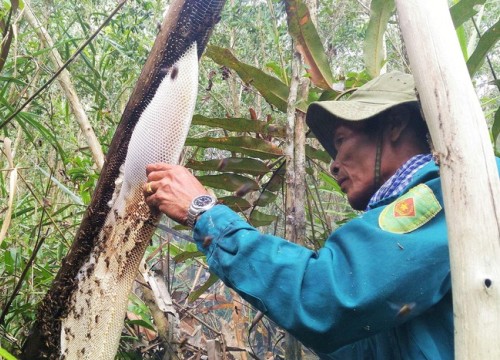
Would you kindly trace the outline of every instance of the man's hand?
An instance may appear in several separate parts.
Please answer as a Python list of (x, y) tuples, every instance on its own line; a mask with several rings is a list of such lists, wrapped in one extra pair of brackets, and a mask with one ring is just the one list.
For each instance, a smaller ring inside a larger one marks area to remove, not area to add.
[(196, 196), (209, 194), (202, 184), (183, 166), (159, 163), (157, 164), (151, 164), (146, 167), (148, 181), (143, 187), (146, 202), (151, 208), (159, 210), (174, 220), (182, 224), (186, 224), (187, 218), (187, 213), (191, 202)]

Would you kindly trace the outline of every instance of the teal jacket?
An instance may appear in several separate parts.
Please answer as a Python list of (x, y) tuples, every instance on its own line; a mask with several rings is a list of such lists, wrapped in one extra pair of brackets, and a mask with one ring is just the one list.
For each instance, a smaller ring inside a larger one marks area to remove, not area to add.
[(368, 211), (334, 231), (319, 251), (313, 251), (275, 236), (262, 234), (227, 207), (219, 204), (199, 217), (193, 235), (200, 250), (205, 253), (211, 271), (246, 300), (300, 340), (303, 344), (324, 355), (324, 359), (453, 359), (453, 318), (448, 244), (440, 180), (437, 167), (431, 162), (418, 171), (401, 197), (385, 199)]

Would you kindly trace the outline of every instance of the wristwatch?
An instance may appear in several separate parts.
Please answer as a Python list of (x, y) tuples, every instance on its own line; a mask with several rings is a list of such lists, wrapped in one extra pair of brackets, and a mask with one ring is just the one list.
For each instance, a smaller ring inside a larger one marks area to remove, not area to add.
[(202, 195), (194, 198), (192, 201), (188, 210), (187, 227), (193, 228), (199, 215), (215, 206), (218, 200), (214, 197), (209, 195)]

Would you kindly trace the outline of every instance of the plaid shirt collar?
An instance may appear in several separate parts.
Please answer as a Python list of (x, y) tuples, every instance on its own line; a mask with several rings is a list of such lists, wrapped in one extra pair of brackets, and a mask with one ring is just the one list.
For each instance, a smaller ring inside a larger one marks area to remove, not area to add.
[(367, 210), (371, 209), (378, 202), (387, 198), (399, 195), (411, 181), (415, 173), (432, 160), (432, 154), (420, 154), (411, 158), (397, 170), (395, 174), (388, 179), (375, 193), (371, 198), (367, 206)]

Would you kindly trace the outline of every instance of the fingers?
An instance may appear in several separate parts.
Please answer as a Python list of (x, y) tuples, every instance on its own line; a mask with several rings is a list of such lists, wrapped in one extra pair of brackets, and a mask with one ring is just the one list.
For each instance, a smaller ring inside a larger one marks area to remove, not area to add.
[(165, 192), (169, 193), (171, 191), (169, 181), (167, 178), (163, 177), (159, 179), (161, 180), (155, 181), (149, 181), (143, 184), (142, 188), (144, 193), (146, 197), (151, 197), (151, 196), (160, 192), (165, 193)]
[(147, 178), (148, 182), (159, 181), (165, 179), (171, 180), (176, 177), (185, 170), (188, 170), (179, 165), (175, 165), (160, 163), (154, 164), (147, 165), (146, 170)]
[(156, 171), (163, 170), (167, 164), (161, 163), (151, 163), (153, 164), (148, 164), (146, 167), (146, 172), (148, 176), (150, 172)]
[(155, 194), (151, 195), (148, 195), (150, 196), (145, 195), (145, 200), (146, 204), (150, 207), (150, 209), (155, 211), (159, 211), (161, 212), (159, 199), (158, 198)]
[(153, 163), (146, 166), (146, 174), (148, 175), (153, 172), (162, 171), (168, 171), (180, 165), (175, 165), (163, 163)]
[[(176, 221), (182, 224), (185, 224), (187, 219), (187, 210), (189, 207), (189, 202), (181, 201), (172, 193), (167, 191), (164, 187), (161, 186), (161, 182), (152, 182), (146, 183), (143, 187), (145, 196), (145, 202), (150, 208), (152, 212), (157, 213), (158, 211), (166, 215)], [(151, 186), (152, 193), (148, 193), (148, 184), (152, 185)], [(156, 186), (160, 186), (157, 189)]]

